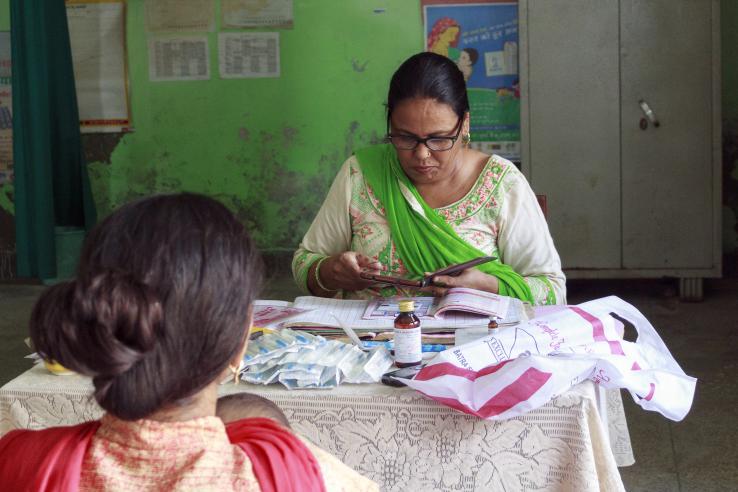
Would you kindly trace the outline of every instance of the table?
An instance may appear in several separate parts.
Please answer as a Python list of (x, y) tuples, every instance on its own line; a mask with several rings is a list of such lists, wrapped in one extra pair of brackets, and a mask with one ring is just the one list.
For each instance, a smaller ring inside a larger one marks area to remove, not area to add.
[[(543, 406), (520, 417), (503, 421), (484, 421), (445, 407), (408, 388), (394, 388), (378, 384), (341, 386), (331, 390), (288, 390), (280, 386), (259, 386), (228, 383), (219, 387), (222, 395), (246, 391), (269, 398), (282, 408), (295, 430), (339, 458), (354, 469), (376, 481), (387, 491), (470, 490), (624, 490), (617, 467), (634, 463), (619, 391), (604, 391), (589, 381), (575, 387)], [(0, 436), (14, 428), (39, 428), (72, 424), (99, 418), (103, 412), (91, 397), (91, 380), (78, 375), (56, 376), (37, 366), (0, 388)]]

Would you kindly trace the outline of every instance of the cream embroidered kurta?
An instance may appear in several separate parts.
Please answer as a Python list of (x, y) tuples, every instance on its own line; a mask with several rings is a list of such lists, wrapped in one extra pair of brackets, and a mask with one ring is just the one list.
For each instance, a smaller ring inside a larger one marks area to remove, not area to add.
[[(450, 224), (460, 237), (487, 255), (496, 256), (522, 276), (530, 287), (535, 304), (562, 304), (566, 302), (565, 277), (561, 269), (561, 263), (537, 199), (522, 173), (509, 161), (497, 156), (491, 156), (470, 191), (460, 200), (447, 206), (435, 209)], [(321, 208), (294, 255), (292, 264), (293, 274), (297, 284), (307, 291), (307, 276), (310, 266), (319, 259), (346, 251), (355, 251), (377, 260), (386, 267), (389, 275), (408, 276), (408, 271), (397, 253), (383, 207), (364, 178), (356, 158), (352, 156), (341, 167)], [(410, 289), (378, 286), (355, 292), (340, 292), (336, 295), (346, 298), (367, 298), (398, 295), (408, 296), (423, 295)]]
[[(182, 422), (163, 423), (149, 420), (127, 422), (106, 414), (85, 455), (79, 490), (84, 491), (230, 491), (259, 492), (261, 489), (255, 477), (249, 458), (239, 446), (230, 443), (223, 423), (219, 417), (204, 417)], [(302, 439), (319, 463), (327, 492), (367, 491), (374, 492), (379, 490), (375, 483), (357, 473), (326, 452)]]

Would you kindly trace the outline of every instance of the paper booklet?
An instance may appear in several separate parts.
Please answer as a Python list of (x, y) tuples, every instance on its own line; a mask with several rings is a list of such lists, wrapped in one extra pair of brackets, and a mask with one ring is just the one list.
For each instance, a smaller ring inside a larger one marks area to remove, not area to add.
[(303, 309), (292, 307), (290, 302), (284, 301), (267, 301), (257, 300), (254, 304), (253, 320), (252, 325), (259, 327), (264, 327), (271, 326), (284, 321), (290, 318), (308, 311), (307, 309)]
[[(458, 312), (481, 316), (488, 318), (493, 316), (500, 319), (508, 317), (510, 306), (511, 302), (517, 300), (512, 298), (491, 293), (467, 288), (451, 288), (444, 297), (439, 298), (429, 297), (415, 297), (415, 314), (421, 318), (429, 318), (444, 319)], [(370, 301), (369, 302), (362, 319), (395, 318), (399, 312), (399, 302), (402, 298), (389, 298)]]
[[(398, 303), (401, 298), (391, 298), (372, 300), (347, 300), (302, 296), (296, 298), (294, 302), (260, 300), (255, 303), (255, 325), (269, 327), (325, 327), (326, 334), (340, 327), (342, 323), (356, 330), (365, 331), (383, 331), (392, 328), (394, 319), (398, 312)], [(444, 298), (422, 297), (415, 297), (416, 314), (421, 318), (421, 331), (428, 332), (486, 325), (490, 316), (499, 317), (498, 324), (512, 324), (532, 318), (530, 306), (517, 299), (465, 288), (452, 288)], [(260, 313), (264, 313), (262, 317), (256, 317)]]

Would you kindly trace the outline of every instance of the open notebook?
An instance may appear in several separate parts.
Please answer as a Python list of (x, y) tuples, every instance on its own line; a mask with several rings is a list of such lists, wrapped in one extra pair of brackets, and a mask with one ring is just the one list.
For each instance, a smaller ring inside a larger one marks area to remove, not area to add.
[[(313, 327), (340, 328), (339, 320), (357, 331), (380, 331), (392, 328), (394, 319), (397, 313), (397, 304), (400, 298), (390, 298), (374, 300), (351, 300), (331, 299), (309, 296), (296, 297), (294, 302), (260, 300), (255, 302), (254, 325), (273, 327)], [(425, 332), (445, 330), (453, 330), (464, 327), (483, 326), (487, 324), (490, 316), (500, 318), (498, 324), (515, 323), (532, 318), (530, 306), (517, 299), (474, 290), (457, 288), (450, 290), (448, 295), (442, 298), (422, 297), (413, 298), (416, 303), (416, 312), (421, 320), (421, 329)]]
[[(454, 316), (465, 314), (474, 315), (475, 318), (482, 316), (488, 318), (493, 316), (500, 319), (507, 317), (519, 322), (519, 316), (515, 316), (519, 300), (491, 293), (467, 288), (451, 288), (444, 297), (439, 298), (429, 297), (419, 297), (413, 298), (415, 302), (415, 314), (422, 318), (449, 319)], [(369, 301), (362, 319), (393, 319), (399, 312), (399, 302), (402, 298), (388, 298)]]

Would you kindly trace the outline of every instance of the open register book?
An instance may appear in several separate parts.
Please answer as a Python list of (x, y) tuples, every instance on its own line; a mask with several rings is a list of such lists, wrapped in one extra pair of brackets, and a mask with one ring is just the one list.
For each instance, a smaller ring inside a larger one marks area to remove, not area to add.
[[(346, 300), (304, 296), (296, 298), (294, 302), (258, 300), (254, 309), (254, 325), (269, 327), (315, 327), (340, 328), (342, 323), (358, 331), (380, 331), (392, 328), (394, 319), (398, 311), (398, 303), (401, 298), (389, 298), (373, 300)], [(465, 288), (453, 288), (444, 298), (422, 297), (414, 297), (416, 313), (420, 318), (422, 331), (452, 330), (460, 328), (486, 325), (490, 316), (499, 317), (498, 324), (515, 323), (532, 318), (532, 310), (529, 305), (517, 299)]]
[[(460, 316), (471, 315), (475, 320), (479, 317), (505, 319), (507, 323), (520, 321), (519, 309), (522, 304), (518, 299), (467, 288), (451, 288), (444, 297), (439, 298), (429, 297), (419, 297), (413, 298), (415, 302), (415, 314), (421, 318), (432, 318), (444, 320)], [(402, 298), (388, 298), (369, 301), (362, 319), (393, 319), (399, 312), (399, 302)]]

